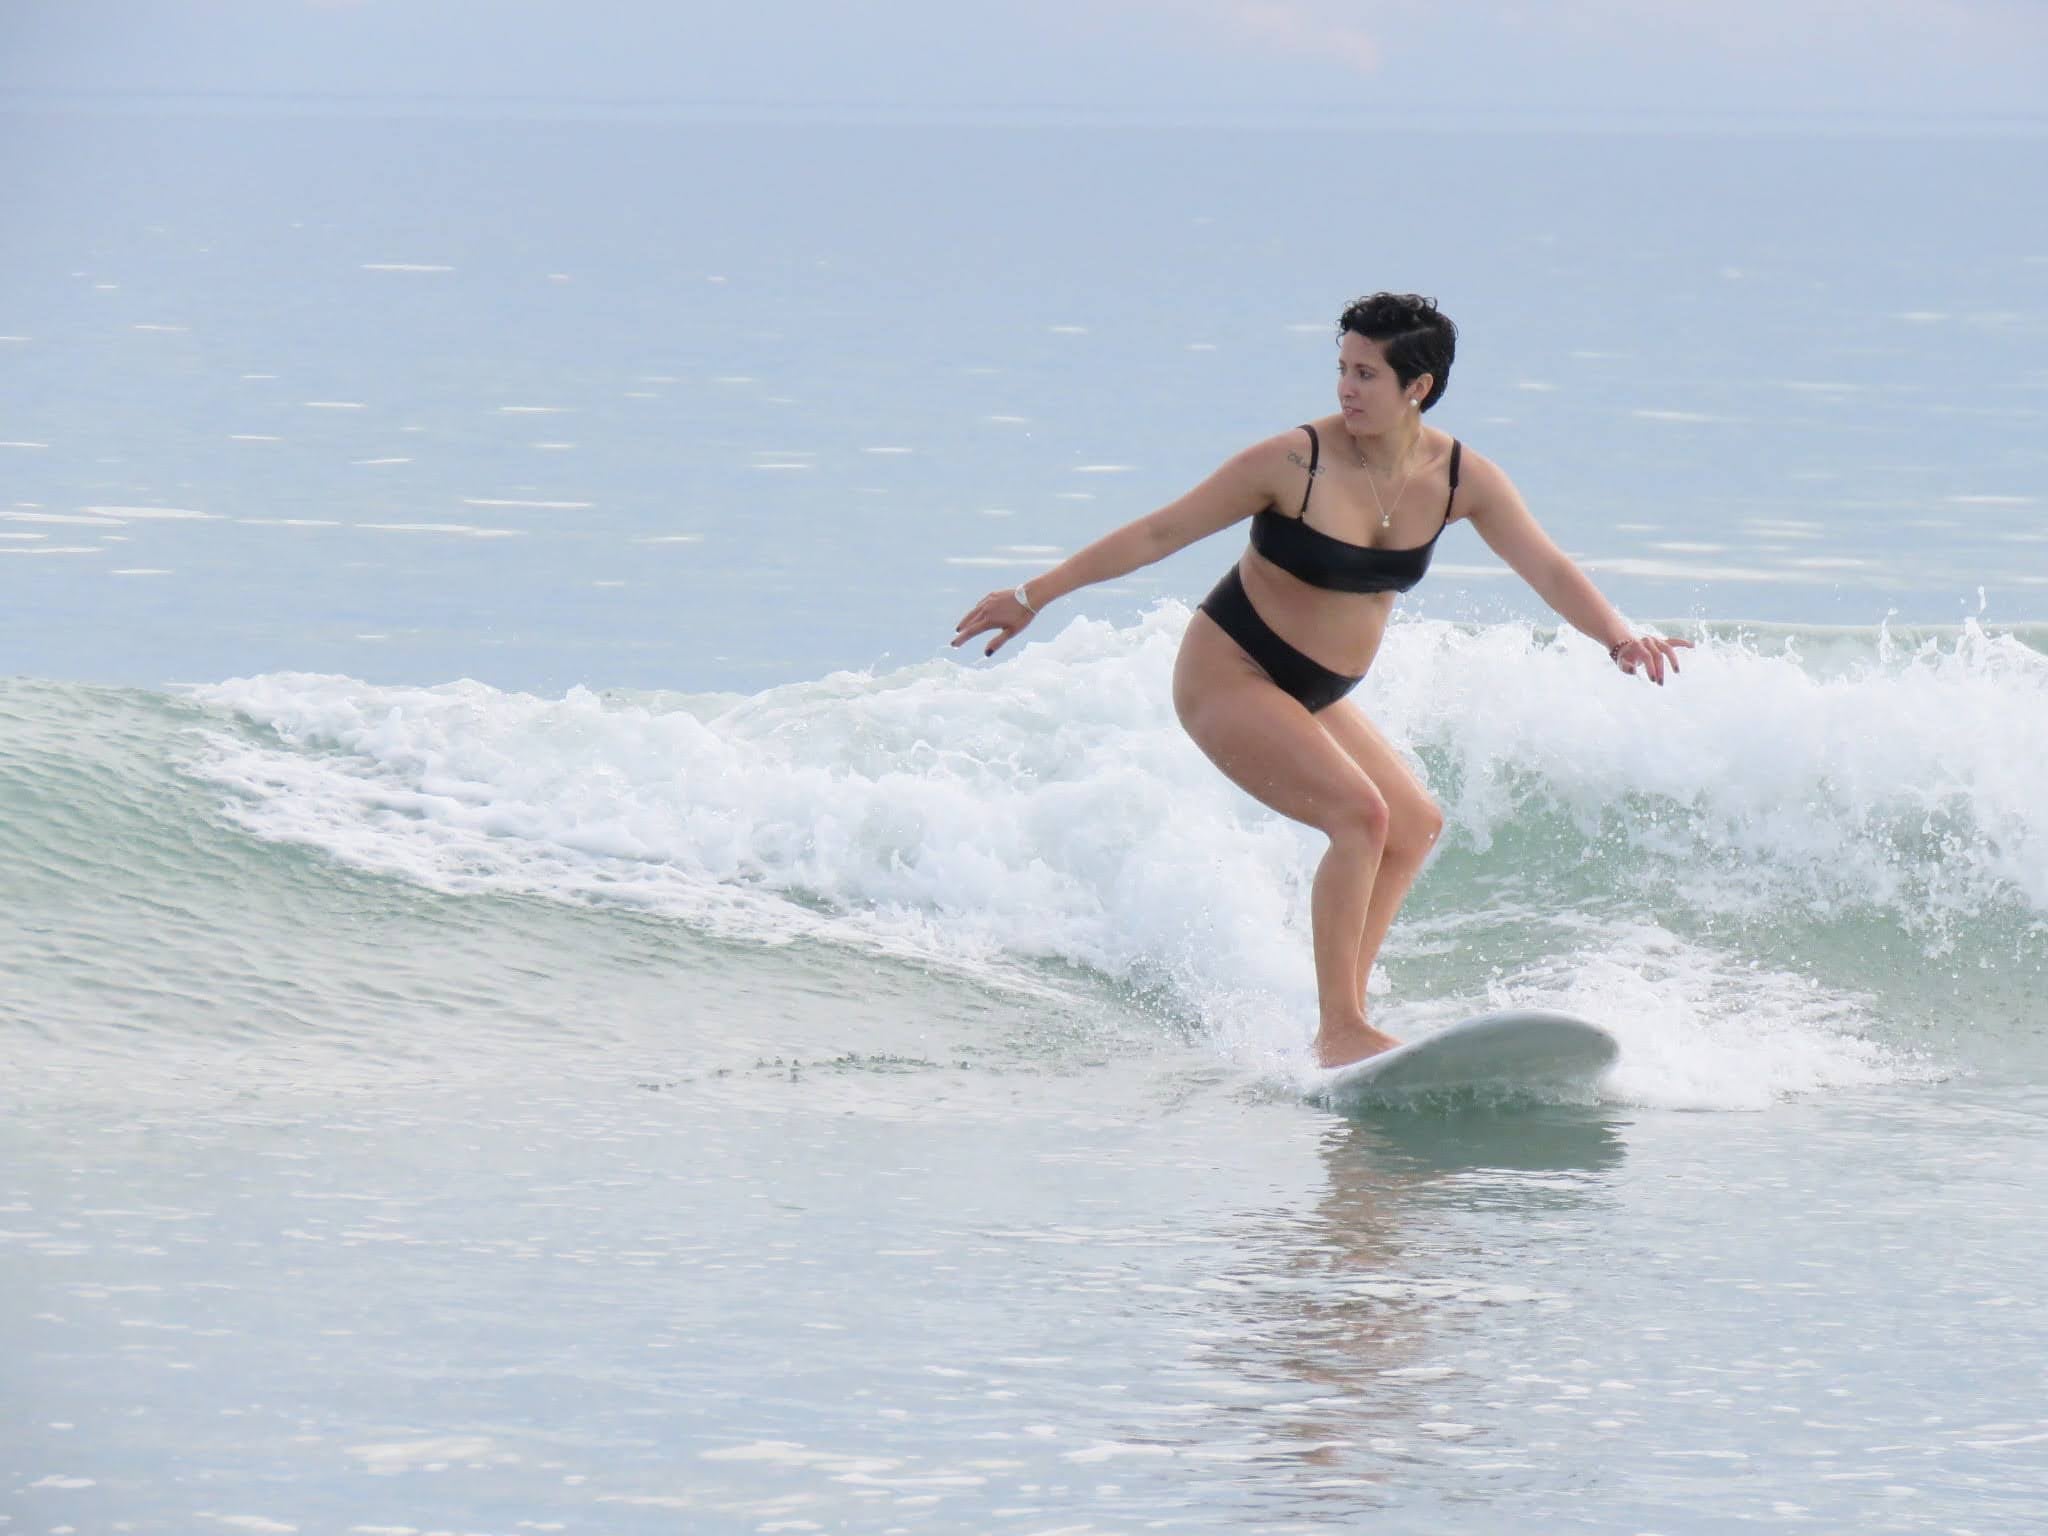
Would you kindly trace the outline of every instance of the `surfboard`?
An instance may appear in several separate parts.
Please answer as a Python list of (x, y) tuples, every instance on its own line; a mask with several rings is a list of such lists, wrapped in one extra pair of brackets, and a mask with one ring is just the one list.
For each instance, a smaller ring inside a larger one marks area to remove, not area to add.
[(1509, 1097), (1519, 1094), (1589, 1086), (1619, 1055), (1618, 1043), (1606, 1029), (1567, 1014), (1538, 1010), (1509, 1010), (1466, 1019), (1440, 1031), (1339, 1068), (1319, 1070), (1310, 1081), (1309, 1098), (1337, 1103), (1458, 1094)]

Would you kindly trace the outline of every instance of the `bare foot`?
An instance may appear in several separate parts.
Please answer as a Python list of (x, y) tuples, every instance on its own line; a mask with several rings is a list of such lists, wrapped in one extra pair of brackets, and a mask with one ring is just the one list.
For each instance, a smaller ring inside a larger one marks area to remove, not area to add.
[(1315, 1038), (1314, 1047), (1318, 1064), (1326, 1069), (1347, 1065), (1392, 1048), (1402, 1042), (1367, 1024), (1361, 1015), (1346, 1019), (1324, 1019)]

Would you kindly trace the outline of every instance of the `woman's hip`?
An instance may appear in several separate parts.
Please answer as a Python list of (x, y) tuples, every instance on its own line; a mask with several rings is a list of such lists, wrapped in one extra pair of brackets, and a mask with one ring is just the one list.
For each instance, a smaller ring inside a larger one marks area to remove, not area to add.
[(1347, 695), (1363, 677), (1336, 672), (1302, 653), (1279, 636), (1258, 613), (1245, 590), (1237, 568), (1234, 564), (1199, 605), (1199, 609), (1271, 682), (1315, 714)]

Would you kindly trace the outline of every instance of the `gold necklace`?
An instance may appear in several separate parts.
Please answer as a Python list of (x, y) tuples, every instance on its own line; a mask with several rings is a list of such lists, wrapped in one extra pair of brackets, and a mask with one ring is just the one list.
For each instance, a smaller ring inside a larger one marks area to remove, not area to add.
[[(1368, 486), (1374, 498), (1376, 507), (1380, 512), (1380, 526), (1383, 532), (1391, 529), (1391, 511), (1397, 507), (1416, 465), (1412, 458), (1391, 506), (1382, 505), (1373, 481), (1370, 467), (1357, 449), (1354, 440), (1353, 451), (1359, 467), (1367, 472)], [(1415, 445), (1420, 448), (1422, 439), (1419, 433)]]

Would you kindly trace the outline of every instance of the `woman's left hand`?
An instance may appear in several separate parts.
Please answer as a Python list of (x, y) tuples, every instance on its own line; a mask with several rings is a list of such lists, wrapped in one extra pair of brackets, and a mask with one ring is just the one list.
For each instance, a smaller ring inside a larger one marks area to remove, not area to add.
[(1639, 666), (1644, 668), (1650, 680), (1661, 686), (1667, 661), (1674, 676), (1680, 671), (1675, 649), (1692, 646), (1691, 641), (1651, 635), (1633, 637), (1614, 646), (1610, 652), (1612, 658), (1625, 674), (1634, 675)]

